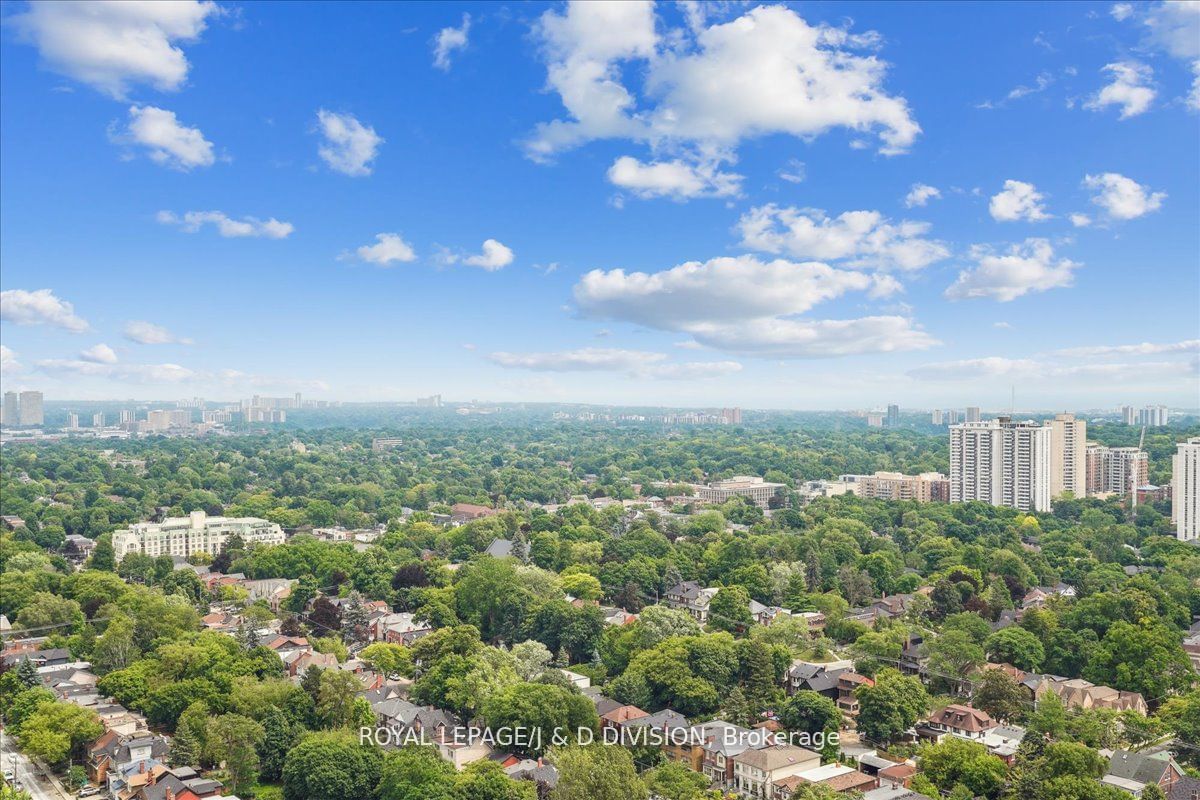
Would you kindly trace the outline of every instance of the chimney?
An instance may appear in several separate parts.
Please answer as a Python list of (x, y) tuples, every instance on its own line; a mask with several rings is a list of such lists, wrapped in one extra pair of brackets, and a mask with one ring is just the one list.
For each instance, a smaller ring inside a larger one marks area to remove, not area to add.
[(537, 760), (537, 764), (539, 768), (543, 766), (544, 766), (544, 759), (540, 756)]
[(165, 794), (165, 800), (174, 800), (174, 796), (175, 794), (173, 788), (167, 786)]
[(146, 765), (145, 761), (140, 761), (138, 769), (139, 774), (145, 773), (146, 769)]

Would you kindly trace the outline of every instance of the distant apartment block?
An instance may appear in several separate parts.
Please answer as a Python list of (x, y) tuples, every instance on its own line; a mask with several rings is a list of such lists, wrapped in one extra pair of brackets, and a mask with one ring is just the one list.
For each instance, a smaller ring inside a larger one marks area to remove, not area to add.
[(944, 412), (943, 418), (946, 425), (951, 425), (958, 424), (961, 420), (959, 412), (953, 409), (949, 409)]
[(880, 412), (871, 412), (866, 415), (867, 426), (873, 428), (883, 428), (885, 421), (885, 415)]
[(243, 410), (246, 423), (269, 423), (274, 424), (286, 422), (287, 414), (283, 408), (267, 407), (250, 407)]
[(1157, 406), (1147, 406), (1138, 412), (1137, 424), (1150, 427), (1159, 427), (1167, 425), (1169, 421), (1169, 410), (1164, 406), (1159, 405)]
[(20, 424), (18, 394), (14, 391), (9, 391), (4, 393), (3, 405), (0, 411), (0, 424), (7, 426), (16, 426)]
[(980, 407), (966, 407), (964, 421), (969, 422), (981, 422), (981, 414)]
[(1050, 511), (1051, 430), (1036, 422), (1014, 422), (1006, 416), (983, 422), (958, 424), (951, 427), (951, 451), (950, 496), (952, 502), (980, 501), (996, 506), (1012, 507), (1024, 511)]
[(168, 518), (158, 523), (147, 522), (131, 524), (128, 528), (114, 531), (112, 542), (117, 561), (130, 553), (139, 553), (153, 557), (164, 555), (186, 557), (202, 551), (214, 555), (220, 553), (231, 536), (236, 534), (247, 544), (282, 544), (285, 540), (284, 532), (277, 524), (258, 518), (209, 517), (202, 511), (193, 511), (188, 517)]
[(934, 409), (931, 413), (931, 424), (935, 426), (939, 426), (943, 425), (943, 412), (938, 409)]
[(185, 428), (191, 425), (192, 418), (191, 409), (185, 408), (183, 409), (156, 409), (148, 412), (144, 427), (147, 432), (165, 432), (174, 428)]
[(80, 422), (78, 413), (73, 412), (69, 412), (67, 416), (67, 429), (75, 430), (80, 427)]
[[(11, 392), (5, 393), (5, 423), (14, 424), (24, 427), (35, 427), (44, 425), (43, 400), (43, 394), (39, 391), (23, 391), (17, 395)], [(11, 414), (15, 415), (16, 423), (9, 423), (11, 407)]]
[(1172, 462), (1172, 518), (1175, 525), (1177, 538), (1183, 541), (1195, 541), (1200, 538), (1200, 437), (1191, 437), (1185, 442), (1179, 443)]
[(898, 404), (889, 404), (887, 410), (887, 425), (890, 427), (895, 427), (899, 425), (900, 421), (900, 410)]
[(1123, 424), (1128, 425), (1134, 425), (1136, 421), (1136, 411), (1133, 406), (1125, 405), (1120, 406), (1119, 410)]
[(404, 442), (403, 438), (395, 437), (381, 437), (372, 439), (372, 451), (381, 452), (402, 446)]
[(740, 407), (724, 408), (721, 413), (721, 420), (722, 424), (732, 424), (737, 425), (742, 423), (742, 411)]
[(103, 428), (105, 425), (105, 415), (103, 412), (99, 412), (92, 415), (92, 427), (97, 428)]
[(1086, 447), (1086, 491), (1088, 495), (1112, 493), (1124, 495), (1136, 488), (1140, 489), (1148, 485), (1148, 454), (1136, 447), (1119, 447), (1111, 448), (1095, 443), (1088, 443)]
[(136, 416), (134, 411), (129, 409), (124, 409), (119, 412), (119, 424), (124, 425), (135, 422)]
[(861, 497), (885, 500), (914, 500), (920, 502), (948, 502), (950, 497), (950, 483), (948, 477), (935, 471), (916, 475), (907, 475), (897, 472), (878, 471), (871, 475), (859, 475), (849, 474), (840, 476), (839, 481), (849, 484), (850, 492)]
[(1052, 498), (1062, 496), (1069, 491), (1076, 498), (1085, 497), (1086, 490), (1086, 420), (1076, 419), (1074, 414), (1063, 413), (1044, 423), (1050, 431), (1050, 493)]
[(436, 394), (426, 397), (417, 398), (416, 403), (417, 407), (442, 408), (442, 396), (439, 394)]
[(768, 508), (770, 500), (784, 488), (784, 484), (767, 482), (757, 476), (736, 476), (732, 478), (697, 487), (697, 497), (707, 503), (720, 504), (734, 497), (744, 497), (764, 509)]

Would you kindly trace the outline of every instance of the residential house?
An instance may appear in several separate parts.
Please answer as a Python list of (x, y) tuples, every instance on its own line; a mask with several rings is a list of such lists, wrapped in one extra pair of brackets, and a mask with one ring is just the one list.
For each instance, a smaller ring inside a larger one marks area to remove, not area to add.
[(514, 544), (512, 540), (501, 538), (495, 538), (484, 551), (484, 554), (496, 558), (501, 558), (512, 557)]
[(1134, 752), (1123, 750), (1117, 750), (1112, 754), (1107, 774), (1100, 779), (1101, 783), (1121, 789), (1139, 797), (1146, 786), (1156, 783), (1167, 795), (1184, 775), (1182, 768), (1175, 762), (1169, 751), (1145, 752)]
[(834, 700), (838, 698), (837, 681), (839, 675), (853, 669), (853, 661), (843, 660), (822, 663), (794, 660), (785, 678), (785, 691), (790, 696), (801, 690), (815, 691)]
[(756, 749), (749, 749), (737, 756), (734, 765), (734, 788), (743, 794), (764, 800), (780, 800), (777, 784), (787, 778), (810, 770), (820, 766), (820, 757), (818, 753), (790, 744), (782, 744)]
[(851, 670), (847, 670), (838, 675), (837, 682), (838, 695), (837, 700), (837, 707), (846, 715), (852, 717), (857, 716), (859, 709), (859, 702), (855, 691), (860, 686), (874, 686), (874, 680)]
[(1013, 725), (1000, 725), (987, 732), (982, 740), (989, 753), (998, 757), (1011, 766), (1015, 758), (1016, 753), (1026, 733), (1024, 728)]
[(1121, 691), (1105, 686), (1098, 686), (1082, 679), (1065, 679), (1055, 675), (1032, 676), (1024, 684), (1032, 687), (1034, 701), (1039, 700), (1051, 691), (1058, 695), (1067, 709), (1077, 709), (1106, 708), (1118, 711), (1133, 710), (1145, 716), (1148, 710), (1144, 699), (1140, 693)]
[(876, 788), (878, 784), (875, 778), (851, 767), (836, 762), (821, 766), (781, 779), (775, 783), (775, 797), (779, 800), (790, 800), (801, 786), (813, 784), (821, 784), (837, 792), (861, 792)]
[(930, 729), (937, 734), (935, 738), (938, 742), (946, 735), (981, 743), (988, 733), (999, 726), (986, 712), (967, 705), (952, 704), (933, 713), (923, 727)]
[(467, 503), (455, 503), (451, 508), (450, 521), (453, 526), (461, 525), (467, 522), (499, 514), (499, 510), (485, 506)]
[(688, 612), (697, 622), (704, 624), (708, 621), (709, 606), (713, 597), (718, 593), (719, 588), (704, 588), (694, 581), (684, 581), (668, 590), (664, 598), (665, 604), (670, 607)]

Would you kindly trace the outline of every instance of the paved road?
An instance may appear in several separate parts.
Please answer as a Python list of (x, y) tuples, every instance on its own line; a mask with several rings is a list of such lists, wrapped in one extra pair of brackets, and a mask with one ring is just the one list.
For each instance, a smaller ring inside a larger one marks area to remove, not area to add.
[(10, 736), (5, 735), (0, 750), (0, 759), (4, 770), (12, 769), (16, 780), (20, 782), (24, 791), (28, 792), (34, 800), (68, 800), (69, 796), (60, 793), (58, 789), (45, 775), (41, 774), (28, 758), (15, 749)]

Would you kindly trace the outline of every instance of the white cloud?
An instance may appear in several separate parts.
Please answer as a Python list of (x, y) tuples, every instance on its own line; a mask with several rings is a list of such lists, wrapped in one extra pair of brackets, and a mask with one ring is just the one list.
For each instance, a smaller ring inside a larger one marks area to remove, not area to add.
[(446, 27), (440, 30), (434, 41), (434, 65), (445, 72), (451, 68), (451, 58), (454, 53), (467, 47), (471, 18), (469, 14), (464, 12), (461, 27)]
[(1195, 0), (1180, 2), (1172, 0), (1172, 2), (1162, 2), (1151, 6), (1144, 22), (1150, 30), (1151, 39), (1154, 43), (1173, 57), (1189, 63), (1200, 57), (1200, 3)]
[(155, 217), (160, 224), (174, 225), (189, 233), (196, 233), (204, 224), (210, 224), (216, 227), (222, 237), (230, 238), (251, 237), (258, 238), (285, 239), (295, 230), (291, 223), (279, 221), (273, 217), (265, 220), (247, 216), (240, 219), (234, 219), (219, 211), (189, 211), (180, 216), (170, 211), (162, 210)]
[(497, 240), (489, 238), (483, 242), (481, 254), (464, 258), (463, 263), (490, 271), (496, 271), (512, 263), (515, 257), (512, 250)]
[(1110, 15), (1118, 21), (1123, 21), (1132, 15), (1134, 10), (1132, 5), (1128, 3), (1115, 3), (1110, 9)]
[(319, 155), (331, 169), (349, 176), (365, 176), (371, 174), (372, 168), (370, 163), (376, 157), (379, 148), (386, 140), (378, 136), (372, 127), (364, 125), (350, 113), (341, 114), (321, 109), (317, 113), (319, 127), (325, 141), (319, 148)]
[(837, 320), (757, 319), (734, 324), (705, 323), (689, 326), (688, 330), (698, 342), (710, 348), (763, 357), (792, 358), (829, 358), (868, 353), (897, 352), (927, 349), (939, 344), (938, 340), (915, 325), (910, 319), (899, 316), (875, 316), (856, 319)]
[(1194, 339), (1177, 342), (1167, 343), (1154, 343), (1146, 342), (1129, 345), (1092, 346), (1068, 348), (1055, 351), (1056, 355), (1072, 357), (1095, 357), (1115, 355), (1144, 355), (1175, 354), (1179, 353), (1190, 354), (1200, 353), (1200, 339)]
[(84, 361), (100, 364), (117, 364), (118, 358), (114, 350), (106, 344), (100, 343), (86, 349), (79, 354), (79, 358)]
[(780, 169), (777, 174), (781, 179), (791, 183), (802, 183), (806, 178), (806, 164), (796, 158), (788, 159), (788, 161), (784, 168)]
[(989, 211), (992, 217), (998, 221), (1042, 221), (1050, 218), (1042, 204), (1043, 197), (1033, 184), (1015, 180), (1006, 180), (1002, 191), (991, 197), (989, 205)]
[(1030, 359), (1013, 359), (1001, 357), (985, 357), (927, 364), (908, 371), (908, 375), (919, 379), (932, 380), (966, 380), (995, 377), (1036, 374), (1040, 366), (1038, 362)]
[(179, 122), (174, 112), (151, 106), (131, 106), (129, 110), (129, 122), (126, 128), (113, 139), (119, 143), (140, 145), (147, 148), (149, 157), (158, 164), (183, 171), (189, 171), (194, 168), (211, 166), (215, 161), (213, 144), (205, 139), (199, 128), (185, 126)]
[[(596, 139), (623, 138), (650, 144), (656, 151), (687, 151), (730, 160), (741, 139), (785, 133), (807, 140), (838, 127), (860, 134), (878, 134), (881, 153), (904, 152), (921, 132), (904, 99), (888, 94), (883, 85), (887, 65), (874, 54), (860, 55), (854, 50), (879, 45), (877, 34), (854, 35), (828, 26), (811, 26), (795, 12), (781, 6), (757, 7), (735, 20), (706, 27), (701, 15), (692, 15), (693, 31), (677, 30), (659, 38), (653, 4), (646, 2), (571, 2), (564, 11), (545, 11), (536, 27), (547, 64), (547, 83), (561, 98), (567, 117), (538, 125), (526, 147), (531, 159), (547, 161), (557, 153)], [(632, 62), (642, 62), (637, 71), (644, 75), (640, 97), (624, 84), (622, 72)]]
[(411, 262), (417, 259), (416, 253), (412, 246), (397, 233), (381, 233), (376, 235), (376, 243), (371, 245), (364, 245), (355, 249), (353, 256), (348, 253), (343, 253), (339, 258), (344, 260), (353, 257), (361, 261), (382, 266), (386, 266), (394, 262)]
[(1069, 216), (1069, 220), (1074, 227), (1087, 227), (1092, 224), (1092, 220), (1088, 215), (1081, 213), (1071, 213)]
[(593, 270), (583, 275), (574, 288), (574, 298), (582, 314), (587, 317), (617, 319), (657, 328), (686, 330), (693, 324), (704, 321), (732, 321), (801, 313), (824, 301), (838, 297), (850, 291), (865, 291), (872, 286), (872, 279), (864, 273), (838, 269), (817, 262), (797, 263), (780, 259), (764, 263), (752, 255), (735, 257), (722, 257), (703, 262), (689, 262), (658, 273)]
[(17, 358), (17, 354), (7, 346), (0, 344), (0, 373), (7, 374), (13, 374), (22, 370), (23, 366)]
[(925, 206), (932, 199), (940, 199), (942, 196), (940, 190), (932, 186), (920, 183), (914, 183), (906, 196), (904, 202), (908, 208)]
[(145, 321), (134, 320), (126, 323), (122, 331), (125, 338), (140, 344), (154, 345), (159, 344), (192, 344), (192, 340), (176, 336), (165, 327)]
[(22, 326), (43, 324), (64, 329), (73, 333), (80, 333), (88, 330), (89, 326), (87, 322), (75, 314), (72, 304), (55, 296), (51, 289), (41, 289), (33, 291), (18, 289), (0, 291), (0, 319)]
[(205, 28), (209, 17), (221, 13), (216, 3), (179, 0), (172, 2), (32, 2), (25, 12), (11, 16), (10, 20), (22, 36), (35, 44), (45, 65), (50, 69), (88, 84), (118, 99), (124, 99), (131, 84), (146, 84), (163, 91), (179, 89), (186, 79), (189, 67), (186, 56), (176, 43), (196, 41)]
[(1006, 252), (998, 253), (988, 247), (979, 245), (972, 248), (971, 257), (978, 263), (975, 268), (961, 271), (955, 283), (944, 294), (952, 300), (975, 298), (990, 298), (1000, 302), (1009, 302), (1030, 292), (1039, 292), (1072, 285), (1075, 271), (1080, 265), (1065, 258), (1056, 261), (1052, 245), (1046, 239), (1030, 238), (1023, 243), (1011, 245)]
[(688, 379), (710, 377), (739, 372), (743, 365), (733, 361), (666, 363), (667, 355), (656, 352), (610, 348), (582, 348), (574, 350), (524, 353), (495, 352), (488, 355), (489, 360), (503, 367), (552, 372), (603, 371), (623, 372), (635, 377), (674, 379)]
[(1086, 175), (1082, 185), (1097, 192), (1092, 196), (1092, 202), (1103, 209), (1112, 219), (1123, 220), (1135, 219), (1159, 209), (1167, 195), (1163, 192), (1153, 192), (1147, 187), (1123, 175), (1111, 172), (1095, 175)]
[(1005, 321), (999, 321), (994, 323), (993, 322), (993, 327), (997, 329), (1010, 330), (1014, 327), (1009, 323)]
[(922, 238), (931, 229), (928, 223), (905, 221), (893, 223), (877, 211), (851, 211), (832, 218), (819, 209), (783, 208), (770, 204), (748, 210), (739, 220), (737, 227), (741, 233), (743, 246), (770, 253), (785, 253), (794, 257), (836, 260), (847, 259), (849, 265), (886, 269), (917, 270), (949, 256), (949, 249), (940, 241)]
[(1153, 70), (1147, 65), (1134, 61), (1123, 61), (1105, 65), (1102, 71), (1108, 73), (1112, 80), (1085, 103), (1085, 108), (1093, 110), (1102, 110), (1114, 104), (1121, 108), (1120, 119), (1127, 119), (1147, 111), (1156, 95), (1156, 90), (1150, 86), (1153, 76)]
[(923, 349), (938, 342), (904, 317), (886, 316), (846, 320), (800, 320), (793, 316), (854, 290), (879, 295), (895, 291), (899, 284), (890, 276), (869, 275), (814, 262), (798, 263), (780, 259), (765, 263), (750, 255), (691, 262), (657, 273), (594, 270), (584, 275), (574, 288), (574, 299), (584, 317), (620, 320), (661, 330), (686, 333), (694, 337), (691, 343), (676, 343), (677, 347), (703, 346), (724, 351), (785, 358), (813, 358), (863, 353)]
[(192, 381), (200, 377), (194, 370), (175, 364), (112, 364), (79, 359), (47, 359), (36, 362), (37, 369), (49, 375), (102, 377), (125, 383), (148, 384), (168, 384)]
[(682, 200), (699, 197), (718, 197), (735, 196), (740, 193), (743, 176), (738, 174), (718, 171), (716, 163), (702, 164), (692, 164), (682, 160), (659, 161), (644, 163), (631, 156), (623, 156), (616, 159), (607, 172), (607, 179), (615, 185), (628, 190), (640, 198), (668, 197), (677, 200)]

